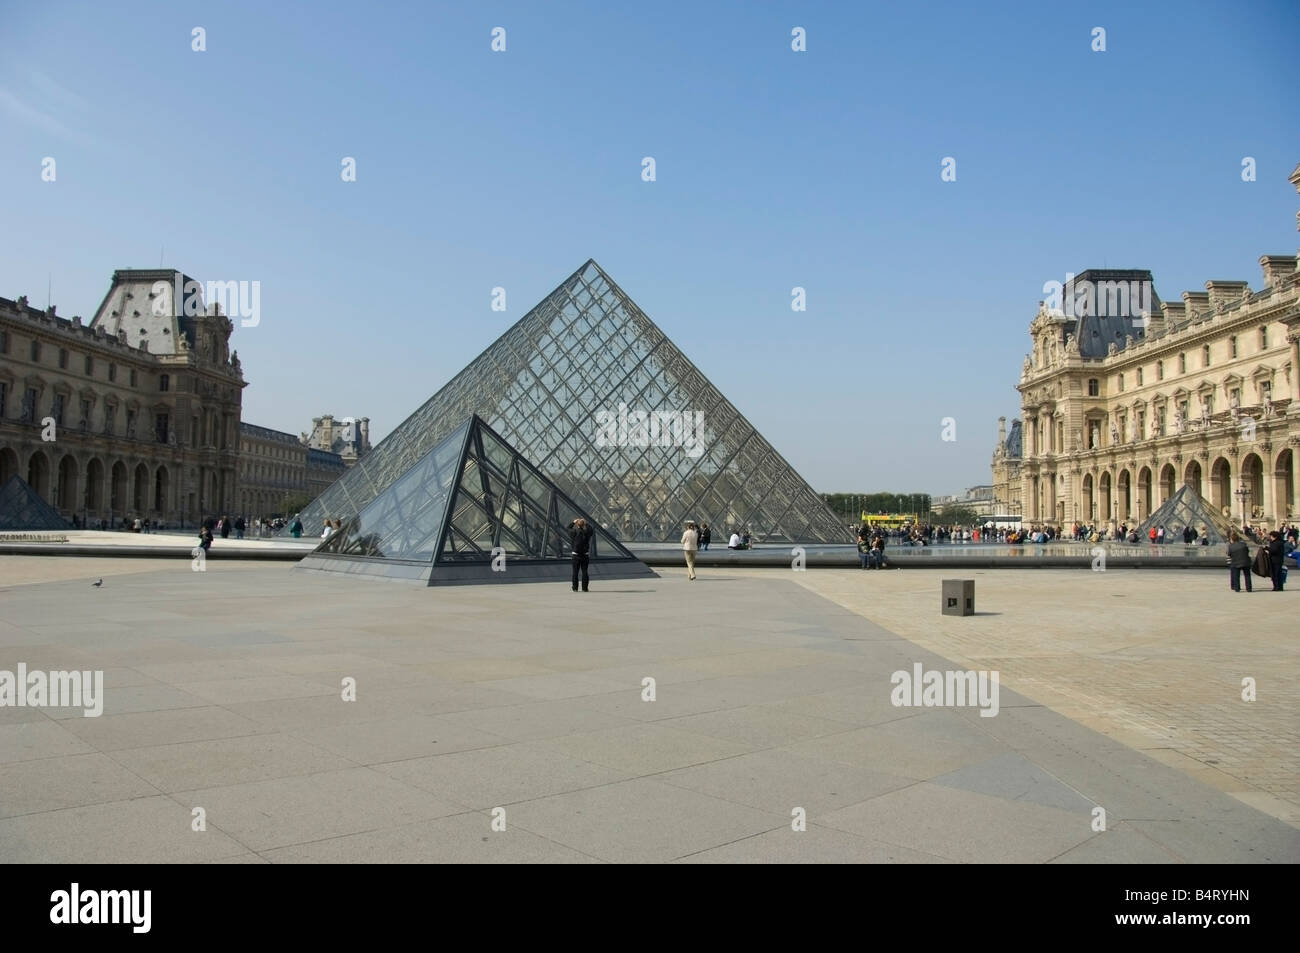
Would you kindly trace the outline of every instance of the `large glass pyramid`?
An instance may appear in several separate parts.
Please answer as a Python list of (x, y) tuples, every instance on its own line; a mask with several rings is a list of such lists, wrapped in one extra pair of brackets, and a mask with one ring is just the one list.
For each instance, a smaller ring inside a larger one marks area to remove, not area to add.
[(0, 530), (67, 530), (68, 524), (55, 509), (48, 503), (21, 477), (14, 475), (0, 487)]
[(584, 518), (594, 529), (589, 546), (589, 568), (593, 579), (650, 576), (654, 574), (476, 415), (468, 418), (301, 562), (305, 568), (372, 574), (425, 581), (429, 584), (521, 582), (567, 578), (571, 571), (569, 526), (576, 518)]
[(1199, 535), (1208, 535), (1210, 544), (1226, 543), (1233, 526), (1232, 521), (1218, 512), (1189, 484), (1185, 483), (1141, 525), (1138, 532), (1142, 542), (1146, 542), (1150, 528), (1164, 526), (1166, 530), (1166, 543), (1181, 541), (1182, 530), (1189, 525), (1195, 528)]
[(352, 517), (476, 413), (607, 530), (622, 541), (678, 541), (686, 519), (710, 523), (716, 538), (735, 528), (747, 528), (756, 540), (784, 542), (852, 542), (847, 529), (800, 476), (593, 260), (588, 261), (373, 449), (300, 514), (305, 533), (320, 533), (325, 519)]

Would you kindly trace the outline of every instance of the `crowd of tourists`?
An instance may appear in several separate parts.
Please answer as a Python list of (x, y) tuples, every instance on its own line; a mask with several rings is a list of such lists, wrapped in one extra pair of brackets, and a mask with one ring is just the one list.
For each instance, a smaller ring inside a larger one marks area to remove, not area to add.
[[(274, 535), (287, 526), (294, 538), (300, 538), (302, 534), (302, 523), (296, 515), (290, 521), (280, 517), (255, 517), (250, 520), (242, 515), (232, 518), (226, 514), (219, 517), (207, 517), (200, 522), (198, 533), (201, 548), (208, 550), (215, 538), (229, 539), (233, 533), (235, 539), (242, 540), (250, 536), (254, 538), (264, 538)], [(321, 538), (327, 538), (330, 532), (339, 527), (339, 520), (332, 523), (326, 522), (327, 531)]]

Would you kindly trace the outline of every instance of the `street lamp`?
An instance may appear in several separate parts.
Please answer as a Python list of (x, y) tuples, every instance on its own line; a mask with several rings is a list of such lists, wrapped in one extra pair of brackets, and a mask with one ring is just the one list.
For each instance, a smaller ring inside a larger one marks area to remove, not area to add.
[(1241, 480), (1237, 489), (1234, 494), (1240, 502), (1241, 508), (1241, 516), (1243, 529), (1247, 525), (1246, 512), (1246, 502), (1250, 495), (1250, 491), (1245, 481)]

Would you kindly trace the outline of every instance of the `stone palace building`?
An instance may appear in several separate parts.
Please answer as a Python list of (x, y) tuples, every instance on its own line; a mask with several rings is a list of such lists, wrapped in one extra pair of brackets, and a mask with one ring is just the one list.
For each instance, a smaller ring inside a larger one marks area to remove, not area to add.
[[(1033, 351), (1025, 358), (1019, 383), (1023, 422), (1016, 421), (1010, 438), (1002, 425), (992, 464), (997, 508), (1020, 513), (1025, 522), (1068, 527), (1075, 521), (1111, 527), (1140, 523), (1186, 482), (1231, 520), (1269, 526), (1300, 518), (1297, 507), (1296, 456), (1300, 448), (1300, 258), (1268, 255), (1261, 258), (1263, 285), (1253, 292), (1245, 281), (1207, 280), (1204, 292), (1183, 292), (1181, 303), (1161, 302), (1150, 290), (1150, 272), (1090, 270), (1065, 285), (1060, 308), (1043, 302), (1029, 327)], [(1289, 178), (1300, 192), (1299, 166)]]
[(169, 300), (154, 300), (176, 286), (178, 272), (161, 270), (116, 270), (109, 290), (90, 323), (31, 307), (26, 298), (0, 299), (0, 485), (17, 473), (70, 521), (75, 514), (80, 526), (137, 517), (175, 524), (232, 511), (236, 500), (239, 423), (244, 380), (237, 355), (228, 350), (233, 322), (210, 305), (189, 316)]
[(241, 454), (240, 458), (239, 511), (250, 517), (291, 516), (290, 509), (322, 494), (348, 467), (347, 458), (338, 453), (311, 446), (295, 435), (247, 423), (240, 423)]

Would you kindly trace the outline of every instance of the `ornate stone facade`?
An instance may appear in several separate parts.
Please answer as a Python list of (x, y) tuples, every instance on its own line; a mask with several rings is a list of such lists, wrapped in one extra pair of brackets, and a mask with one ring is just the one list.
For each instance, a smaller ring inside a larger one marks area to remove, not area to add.
[(0, 483), (16, 472), (65, 517), (94, 525), (138, 517), (173, 525), (194, 525), (200, 518), (232, 511), (237, 498), (238, 427), (244, 382), (237, 355), (228, 350), (233, 323), (214, 307), (201, 307), (194, 315), (178, 314), (161, 286), (175, 287), (179, 274), (171, 270), (118, 270), (107, 294), (90, 324), (30, 307), (26, 298), (0, 299)]
[(347, 457), (334, 452), (308, 447), (306, 453), (305, 491), (308, 497), (315, 499), (325, 492), (348, 468)]
[(315, 499), (346, 471), (348, 465), (340, 454), (307, 446), (298, 436), (241, 422), (240, 512), (249, 517), (293, 516), (290, 510), (294, 500)]
[(993, 510), (996, 515), (1020, 516), (1022, 512), (1021, 493), (1022, 425), (1019, 419), (1013, 421), (1010, 434), (1006, 433), (1006, 417), (999, 417), (998, 441), (994, 452), (992, 465), (993, 493)]
[[(1189, 483), (1220, 512), (1261, 525), (1300, 518), (1297, 506), (1296, 459), (1300, 444), (1300, 259), (1294, 256), (1263, 256), (1263, 286), (1253, 293), (1244, 281), (1207, 281), (1205, 292), (1184, 292), (1181, 303), (1156, 302), (1153, 310), (1118, 326), (1112, 319), (1100, 354), (1094, 343), (1081, 349), (1080, 337), (1095, 336), (1098, 321), (1071, 317), (1041, 305), (1029, 328), (1034, 350), (1025, 360), (1019, 384), (1024, 424), (1023, 454), (1017, 468), (1005, 453), (994, 458), (994, 482), (1000, 498), (1018, 471), (1024, 521), (1068, 527), (1073, 521), (1132, 525), (1146, 518), (1184, 483)], [(1289, 177), (1300, 192), (1299, 166)]]
[(313, 418), (313, 428), (310, 434), (304, 433), (301, 438), (302, 443), (311, 448), (331, 452), (340, 456), (346, 467), (350, 467), (371, 450), (368, 417), (336, 419), (331, 415)]
[(240, 473), (239, 512), (249, 518), (293, 515), (284, 513), (288, 499), (307, 495), (307, 449), (294, 435), (246, 423), (240, 423)]

